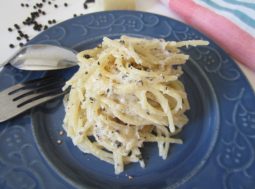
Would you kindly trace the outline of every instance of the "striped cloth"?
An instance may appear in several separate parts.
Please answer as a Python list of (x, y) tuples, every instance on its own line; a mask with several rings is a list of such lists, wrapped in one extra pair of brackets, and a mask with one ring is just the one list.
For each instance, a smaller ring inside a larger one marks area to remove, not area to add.
[(211, 38), (223, 48), (227, 52), (233, 57), (250, 68), (255, 72), (255, 0), (161, 0), (163, 1), (167, 1), (169, 8), (176, 12), (186, 22), (199, 30), (207, 35)]

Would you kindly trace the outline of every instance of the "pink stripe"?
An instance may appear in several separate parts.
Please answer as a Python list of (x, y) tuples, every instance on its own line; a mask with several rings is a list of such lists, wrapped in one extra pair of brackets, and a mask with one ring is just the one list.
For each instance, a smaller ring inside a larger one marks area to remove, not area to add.
[(255, 72), (255, 39), (250, 35), (241, 29), (233, 23), (224, 17), (217, 14), (195, 3), (191, 0), (169, 0), (169, 7), (183, 18), (186, 22), (199, 30), (204, 33), (212, 39), (217, 43), (227, 52), (240, 62), (251, 68)]

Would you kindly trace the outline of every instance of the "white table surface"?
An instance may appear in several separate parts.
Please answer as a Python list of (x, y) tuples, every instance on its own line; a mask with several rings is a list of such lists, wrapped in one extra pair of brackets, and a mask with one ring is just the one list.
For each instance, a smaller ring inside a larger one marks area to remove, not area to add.
[[(9, 58), (18, 48), (18, 43), (16, 39), (16, 32), (8, 32), (7, 27), (12, 27), (13, 29), (13, 24), (17, 23), (18, 24), (22, 22), (28, 16), (31, 11), (33, 11), (32, 4), (37, 3), (41, 3), (41, 0), (24, 0), (20, 1), (14, 0), (0, 0), (0, 32), (1, 36), (0, 57), (0, 64)], [(98, 4), (88, 4), (89, 8), (85, 10), (83, 7), (84, 0), (65, 0), (67, 1), (59, 0), (50, 0), (54, 4), (58, 4), (58, 8), (45, 4), (43, 9), (46, 13), (46, 15), (39, 18), (38, 21), (46, 24), (49, 19), (55, 19), (60, 22), (73, 17), (73, 14), (84, 14), (99, 11), (103, 8)], [(141, 10), (145, 11), (159, 14), (170, 17), (183, 22), (179, 17), (165, 6), (160, 3), (159, 0), (137, 0), (137, 10)], [(254, 90), (255, 90), (255, 72), (245, 67), (241, 64), (237, 63), (240, 67), (248, 79)], [(34, 31), (31, 27), (22, 26), (22, 30), (30, 36), (28, 37), (32, 38), (39, 33)], [(19, 5), (22, 3), (27, 3), (31, 6), (28, 8), (23, 8)], [(14, 49), (9, 48), (10, 43), (16, 44)], [(68, 2), (68, 8), (64, 7), (64, 2)]]

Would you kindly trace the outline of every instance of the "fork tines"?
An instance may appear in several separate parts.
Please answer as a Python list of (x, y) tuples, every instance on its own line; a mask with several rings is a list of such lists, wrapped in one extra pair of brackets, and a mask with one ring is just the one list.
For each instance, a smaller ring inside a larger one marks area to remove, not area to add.
[(0, 122), (4, 121), (29, 109), (35, 106), (45, 102), (63, 95), (67, 93), (69, 89), (62, 91), (62, 88), (66, 81), (62, 78), (57, 78), (53, 76), (32, 80), (22, 83), (17, 84), (0, 92), (0, 108), (5, 107), (5, 111), (0, 111)]

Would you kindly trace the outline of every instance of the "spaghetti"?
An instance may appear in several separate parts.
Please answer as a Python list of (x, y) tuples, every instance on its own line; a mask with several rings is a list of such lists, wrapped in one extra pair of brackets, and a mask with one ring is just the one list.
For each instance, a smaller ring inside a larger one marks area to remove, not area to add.
[(123, 36), (119, 39), (114, 40), (104, 37), (102, 44), (93, 49), (85, 50), (81, 52), (77, 55), (80, 67), (78, 71), (66, 84), (65, 88), (72, 86), (70, 92), (65, 98), (65, 108), (66, 114), (64, 120), (64, 128), (68, 136), (72, 138), (73, 143), (78, 146), (81, 151), (92, 154), (102, 160), (114, 165), (115, 173), (118, 174), (124, 170), (124, 165), (133, 162), (139, 162), (141, 167), (146, 167), (140, 150), (146, 142), (155, 142), (158, 144), (159, 154), (163, 159), (166, 159), (171, 143), (181, 144), (183, 140), (172, 137), (182, 130), (183, 126), (189, 121), (184, 112), (189, 109), (189, 105), (186, 92), (182, 83), (178, 79), (183, 72), (180, 66), (188, 60), (189, 56), (182, 53), (179, 48), (185, 46), (207, 45), (208, 41), (196, 40), (194, 41), (168, 42), (161, 39), (145, 39)]

